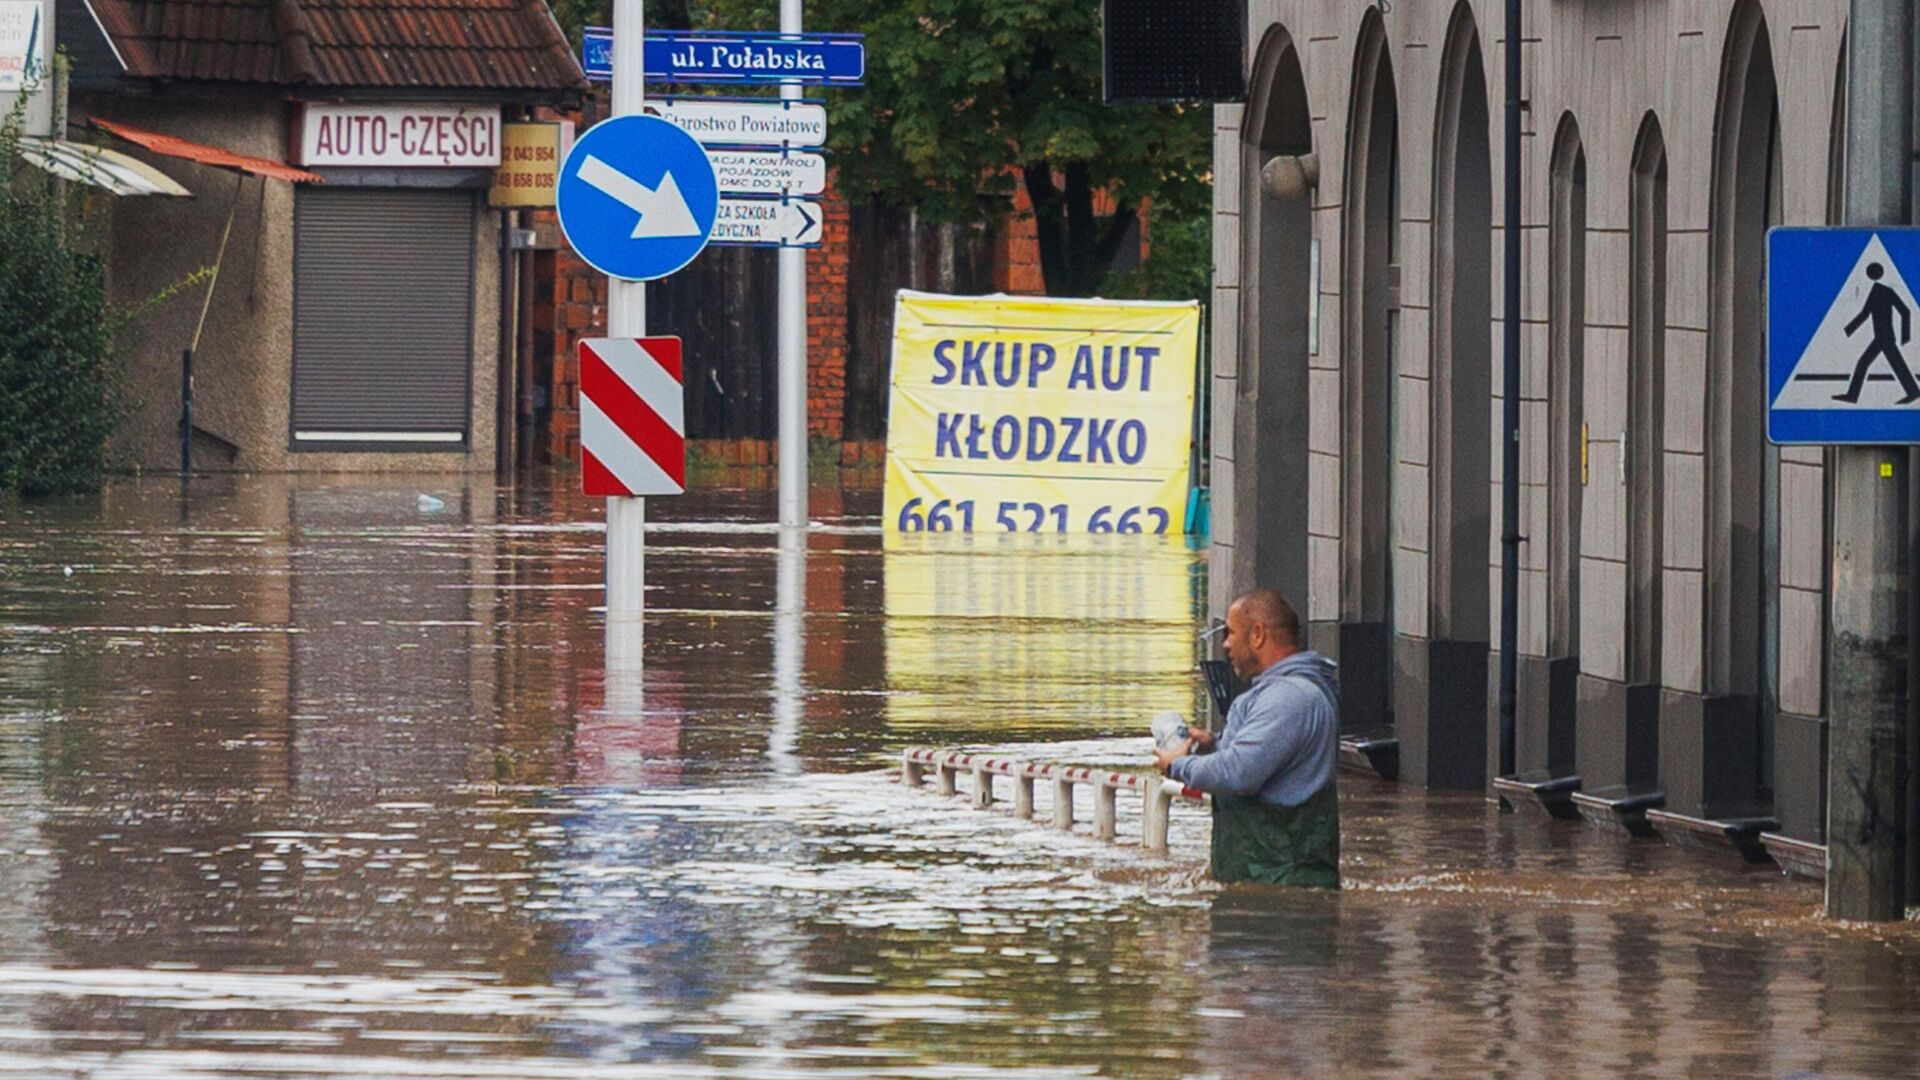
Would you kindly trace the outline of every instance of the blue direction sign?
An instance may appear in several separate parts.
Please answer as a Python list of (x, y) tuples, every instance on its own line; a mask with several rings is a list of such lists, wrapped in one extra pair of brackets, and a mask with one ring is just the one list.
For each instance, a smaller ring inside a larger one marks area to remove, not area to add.
[[(643, 48), (646, 81), (692, 84), (791, 83), (860, 86), (864, 76), (864, 34), (782, 34), (775, 32), (740, 32), (708, 31), (648, 33)], [(608, 81), (612, 72), (612, 30), (589, 26), (583, 33), (582, 66), (589, 79)]]
[(1920, 229), (1895, 228), (1774, 228), (1768, 237), (1768, 434), (1776, 444), (1920, 444), (1920, 304), (1909, 282), (1920, 282)]
[(604, 120), (579, 137), (561, 169), (555, 201), (562, 229), (575, 251), (594, 268), (615, 278), (639, 281), (658, 279), (681, 269), (707, 245), (719, 209), (718, 187), (713, 165), (698, 142), (675, 125), (656, 116), (630, 115)]

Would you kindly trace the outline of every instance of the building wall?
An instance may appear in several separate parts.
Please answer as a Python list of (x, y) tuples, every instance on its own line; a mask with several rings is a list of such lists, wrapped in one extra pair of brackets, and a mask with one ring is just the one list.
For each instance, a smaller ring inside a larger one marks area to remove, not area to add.
[[(1792, 225), (1826, 223), (1834, 100), (1845, 5), (1817, 0), (1649, 0), (1632, 4), (1566, 1), (1528, 5), (1524, 59), (1522, 364), (1520, 653), (1550, 659), (1562, 638), (1579, 644), (1567, 661), (1584, 677), (1620, 683), (1628, 679), (1628, 527), (1644, 509), (1627, 506), (1629, 379), (1629, 212), (1635, 142), (1649, 113), (1658, 119), (1667, 155), (1663, 475), (1663, 567), (1660, 683), (1666, 690), (1708, 698), (1738, 692), (1715, 675), (1713, 637), (1734, 638), (1710, 610), (1743, 511), (1708, 512), (1731, 470), (1761, 468), (1760, 461), (1714, 459), (1709, 443), (1726, 437), (1727, 420), (1709, 418), (1716, 388), (1764, 378), (1763, 356), (1724, 357), (1718, 383), (1708, 377), (1714, 338), (1740, 319), (1761, 317), (1751, 297), (1728, 298), (1725, 269), (1709, 258), (1714, 194), (1735, 181), (1716, 152), (1715, 125), (1726, 95), (1722, 75), (1744, 27), (1763, 19), (1779, 91), (1779, 220)], [(1439, 636), (1432, 527), (1447, 498), (1434, 473), (1436, 403), (1445, 366), (1432, 334), (1438, 274), (1490, 274), (1492, 423), (1488, 432), (1493, 519), (1485, 564), (1493, 617), (1486, 640), (1499, 642), (1502, 209), (1502, 9), (1498, 3), (1399, 3), (1386, 10), (1348, 0), (1250, 0), (1248, 61), (1257, 78), (1248, 104), (1216, 107), (1214, 288), (1215, 430), (1237, 435), (1214, 440), (1214, 610), (1251, 582), (1252, 548), (1303, 532), (1307, 551), (1304, 611), (1318, 625), (1352, 620), (1352, 585), (1341, 578), (1358, 540), (1339, 503), (1358, 481), (1341, 400), (1363, 358), (1343, 346), (1343, 245), (1356, 67), (1364, 27), (1376, 25), (1392, 67), (1398, 106), (1398, 288), (1393, 369), (1392, 626), (1401, 639)], [(1246, 150), (1255, 116), (1272, 103), (1258, 96), (1262, 44), (1293, 49), (1300, 65), (1319, 176), (1311, 197), (1312, 238), (1318, 243), (1318, 321), (1302, 432), (1260, 430), (1247, 405), (1250, 345), (1270, 296), (1242, 290), (1256, 274), (1259, 154)], [(1573, 527), (1555, 508), (1553, 409), (1571, 387), (1554, 386), (1550, 340), (1550, 156), (1564, 117), (1571, 116), (1585, 157), (1584, 310), (1574, 333), (1584, 355), (1577, 417), (1589, 430), (1587, 481), (1578, 486), (1577, 576), (1552, 563), (1557, 531)], [(1789, 449), (1779, 454), (1779, 711), (1816, 719), (1823, 711), (1825, 479), (1819, 450)], [(1492, 257), (1484, 268), (1435, 260), (1435, 164), (1450, 25), (1471, 18), (1491, 97)], [(1255, 506), (1261, 480), (1242, 458), (1261, 439), (1304, 439), (1310, 482), (1306, 507)], [(1578, 580), (1578, 610), (1554, 613), (1556, 583)]]
[[(469, 443), (465, 451), (349, 453), (289, 451), (293, 342), (293, 186), (126, 147), (194, 192), (193, 199), (92, 197), (94, 241), (107, 260), (111, 301), (118, 311), (136, 309), (214, 263), (230, 208), (238, 206), (195, 362), (195, 425), (239, 447), (233, 458), (212, 442), (196, 441), (196, 468), (259, 471), (477, 471), (493, 469), (499, 298), (499, 240), (496, 213), (476, 213)], [(181, 352), (191, 340), (206, 292), (205, 282), (181, 288), (146, 310), (122, 335), (121, 346), (135, 406), (120, 435), (121, 449), (132, 465), (144, 469), (178, 469)], [(265, 94), (203, 95), (82, 97), (74, 105), (76, 123), (93, 114), (251, 156), (286, 161), (292, 105)]]

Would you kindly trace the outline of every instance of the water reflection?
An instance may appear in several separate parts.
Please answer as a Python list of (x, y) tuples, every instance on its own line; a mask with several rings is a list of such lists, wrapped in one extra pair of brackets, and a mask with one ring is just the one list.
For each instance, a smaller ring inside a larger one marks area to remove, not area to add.
[(1920, 1049), (1920, 938), (1911, 927), (1836, 930), (1817, 920), (1818, 890), (1676, 850), (1502, 817), (1482, 802), (1349, 779), (1342, 790), (1347, 890), (1337, 896), (1211, 888), (1198, 881), (1205, 819), (1177, 814), (1168, 861), (905, 792), (877, 772), (908, 742), (960, 743), (1085, 760), (1138, 762), (1140, 715), (1195, 705), (1193, 632), (1205, 561), (1183, 545), (1126, 538), (880, 538), (873, 489), (815, 491), (819, 529), (781, 534), (768, 490), (744, 484), (651, 504), (645, 665), (604, 665), (599, 509), (570, 488), (259, 478), (197, 482), (184, 521), (175, 484), (124, 483), (95, 501), (0, 507), (0, 1010), (0, 1070), (37, 1075), (907, 1076), (1536, 1074), (1542, 1063), (1593, 1073), (1905, 1075)]
[(898, 738), (943, 744), (969, 742), (987, 730), (1004, 739), (1047, 739), (1138, 734), (1151, 713), (1167, 708), (1189, 713), (1196, 709), (1194, 623), (1202, 611), (1204, 558), (1178, 537), (1099, 535), (890, 533), (885, 542), (887, 724)]

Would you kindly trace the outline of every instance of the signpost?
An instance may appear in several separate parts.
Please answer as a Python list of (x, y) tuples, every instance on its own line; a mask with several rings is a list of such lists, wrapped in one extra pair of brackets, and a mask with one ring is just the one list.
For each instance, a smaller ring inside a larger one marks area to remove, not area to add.
[(817, 103), (767, 99), (669, 98), (649, 100), (645, 106), (646, 114), (662, 117), (708, 146), (756, 146), (804, 149), (824, 146), (828, 132), (824, 107)]
[(825, 216), (819, 203), (805, 200), (777, 201), (762, 199), (722, 198), (713, 231), (713, 244), (734, 246), (769, 246), (798, 249), (819, 246), (822, 237), (821, 224)]
[[(784, 16), (782, 32), (667, 31), (650, 34), (645, 37), (645, 77), (648, 82), (746, 84), (793, 83), (856, 86), (864, 79), (864, 42), (861, 34), (806, 34), (787, 30)], [(612, 78), (612, 30), (588, 26), (583, 32), (582, 67), (589, 79), (604, 81)]]
[(1912, 286), (1920, 281), (1920, 229), (1899, 227), (1774, 228), (1768, 236), (1768, 435), (1775, 444), (1872, 445), (1920, 444), (1920, 337), (1920, 305)]
[[(612, 31), (590, 27), (583, 34), (582, 66), (590, 79), (616, 78), (616, 95), (636, 52), (641, 53), (645, 82), (730, 85), (779, 84), (781, 102), (669, 102), (657, 107), (658, 115), (708, 144), (793, 147), (820, 145), (826, 136), (824, 111), (800, 100), (802, 85), (858, 86), (865, 75), (864, 36), (859, 34), (803, 34), (801, 0), (780, 0), (780, 32), (663, 32), (624, 45)], [(725, 156), (720, 181), (728, 195), (782, 195), (782, 202), (756, 204), (744, 199), (722, 199), (715, 243), (779, 247), (778, 312), (778, 427), (781, 525), (792, 528), (806, 525), (807, 397), (805, 249), (821, 242), (819, 205), (786, 198), (825, 191), (825, 162), (812, 155), (786, 155), (776, 162), (737, 153)]]

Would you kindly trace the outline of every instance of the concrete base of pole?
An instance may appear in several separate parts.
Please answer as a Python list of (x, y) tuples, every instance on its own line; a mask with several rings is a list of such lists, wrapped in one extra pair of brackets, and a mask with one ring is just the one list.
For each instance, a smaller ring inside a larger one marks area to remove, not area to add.
[(1835, 451), (1829, 767), (1827, 910), (1830, 917), (1854, 920), (1898, 920), (1904, 915), (1906, 846), (1908, 522), (1908, 451), (1903, 448), (1842, 447)]

